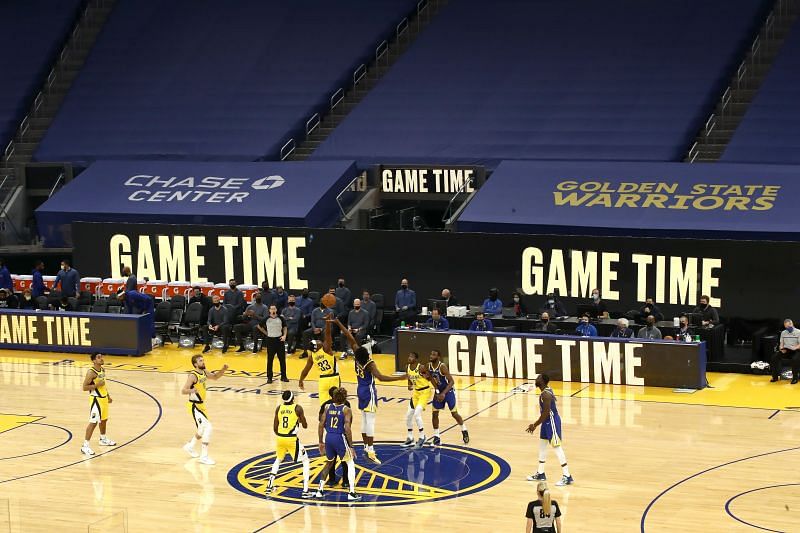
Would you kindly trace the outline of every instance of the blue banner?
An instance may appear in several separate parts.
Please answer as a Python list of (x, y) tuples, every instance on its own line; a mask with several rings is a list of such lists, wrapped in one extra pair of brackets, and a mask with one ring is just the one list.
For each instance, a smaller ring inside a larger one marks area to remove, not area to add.
[(39, 230), (47, 246), (71, 245), (69, 224), (75, 221), (116, 222), (187, 223), (229, 225), (264, 225), (326, 227), (336, 221), (338, 212), (336, 196), (357, 175), (353, 161), (273, 162), (239, 163), (152, 161), (101, 161), (92, 165), (35, 211)]
[(796, 217), (796, 199), (800, 191), (800, 166), (722, 164), (577, 162), (537, 161), (503, 161), (476, 195), (459, 218), (458, 229), (464, 231), (521, 232), (601, 235), (625, 235), (689, 237), (764, 237), (776, 239), (793, 239), (800, 236), (800, 229)]

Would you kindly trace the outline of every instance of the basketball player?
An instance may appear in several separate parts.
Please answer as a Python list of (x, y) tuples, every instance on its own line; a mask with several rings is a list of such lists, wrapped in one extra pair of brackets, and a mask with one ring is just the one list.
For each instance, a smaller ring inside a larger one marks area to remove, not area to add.
[(183, 448), (193, 459), (198, 457), (195, 447), (198, 441), (202, 442), (199, 462), (208, 465), (214, 465), (215, 461), (208, 455), (208, 448), (212, 431), (212, 425), (208, 417), (205, 406), (206, 392), (206, 383), (208, 379), (217, 380), (222, 377), (228, 368), (227, 363), (220, 369), (211, 373), (207, 372), (203, 355), (198, 354), (191, 357), (191, 361), (194, 368), (190, 371), (181, 393), (189, 396), (187, 407), (196, 425), (196, 431), (194, 436)]
[(298, 424), (307, 429), (307, 422), (302, 407), (294, 403), (294, 395), (290, 389), (282, 392), (283, 404), (276, 408), (273, 425), (273, 429), (276, 436), (276, 455), (269, 478), (266, 494), (269, 495), (274, 489), (274, 481), (283, 458), (288, 455), (294, 463), (302, 461), (303, 479), (303, 486), (302, 499), (308, 499), (313, 496), (309, 489), (309, 477), (310, 463), (305, 448), (300, 443), (297, 435)]
[(355, 492), (355, 471), (354, 454), (352, 450), (352, 411), (344, 404), (348, 392), (342, 388), (338, 388), (333, 395), (333, 404), (329, 405), (326, 409), (324, 418), (320, 420), (318, 427), (319, 447), (320, 453), (325, 455), (327, 462), (320, 475), (319, 487), (313, 497), (323, 499), (325, 482), (330, 470), (333, 466), (337, 457), (348, 464), (348, 480), (349, 490), (347, 496), (348, 501), (360, 501), (362, 497)]
[(407, 448), (408, 447), (414, 446), (413, 431), (413, 421), (416, 420), (417, 424), (419, 437), (415, 448), (422, 448), (426, 440), (423, 425), (422, 414), (426, 406), (433, 396), (433, 388), (430, 379), (430, 375), (427, 367), (420, 364), (418, 360), (418, 354), (415, 352), (410, 352), (408, 356), (408, 364), (407, 368), (408, 382), (408, 389), (413, 391), (406, 415), (407, 437), (402, 446)]
[(561, 533), (562, 530), (560, 518), (561, 514), (558, 503), (554, 500), (551, 501), (551, 497), (546, 482), (540, 481), (537, 486), (537, 500), (529, 502), (526, 513), (527, 522), (526, 529), (526, 533)]
[[(331, 387), (328, 392), (328, 399), (320, 407), (318, 415), (318, 420), (321, 421), (323, 420), (326, 408), (333, 403), (333, 394), (339, 387)], [(342, 472), (342, 487), (349, 491), (347, 462), (341, 462)], [(334, 464), (329, 473), (329, 484), (334, 487), (338, 482), (335, 471), (336, 467), (334, 459)], [(349, 408), (351, 408), (351, 403), (345, 398), (344, 404)]]
[(333, 387), (338, 388), (341, 384), (337, 363), (337, 359), (333, 356), (331, 326), (332, 319), (328, 318), (325, 322), (325, 330), (323, 342), (321, 344), (315, 340), (311, 341), (312, 351), (312, 355), (306, 362), (299, 379), (299, 386), (300, 390), (304, 390), (304, 381), (312, 367), (315, 363), (319, 370), (318, 392), (320, 407), (324, 404), (327, 398), (325, 391), (329, 390)]
[(555, 484), (559, 486), (570, 485), (575, 482), (570, 474), (562, 444), (561, 421), (556, 404), (556, 400), (552, 389), (548, 386), (549, 378), (546, 374), (540, 374), (536, 379), (535, 384), (541, 391), (539, 402), (541, 414), (537, 421), (529, 425), (526, 431), (533, 434), (537, 427), (541, 425), (539, 451), (539, 463), (537, 473), (526, 477), (530, 481), (546, 481), (544, 470), (548, 443), (552, 446), (561, 464), (562, 470), (562, 479)]
[(354, 351), (355, 367), (358, 384), (357, 388), (358, 406), (362, 413), (362, 436), (367, 459), (376, 464), (381, 464), (374, 449), (374, 440), (375, 422), (377, 407), (377, 398), (376, 379), (383, 381), (400, 381), (408, 378), (406, 373), (394, 376), (386, 376), (382, 374), (366, 348), (359, 345), (351, 333), (336, 318), (335, 322), (346, 337)]
[(446, 405), (450, 411), (452, 416), (459, 425), (462, 433), (462, 439), (464, 444), (469, 444), (470, 438), (467, 427), (462, 417), (457, 410), (457, 404), (454, 386), (454, 380), (447, 367), (441, 360), (441, 356), (439, 350), (432, 350), (429, 357), (428, 369), (432, 379), (432, 382), (436, 390), (433, 400), (432, 423), (434, 430), (433, 445), (437, 446), (441, 444), (439, 425), (439, 411), (443, 409)]
[(106, 385), (103, 354), (93, 352), (90, 356), (93, 366), (88, 370), (83, 383), (82, 389), (89, 392), (90, 404), (90, 417), (85, 433), (85, 439), (81, 448), (81, 453), (88, 456), (96, 455), (89, 444), (93, 431), (99, 422), (100, 434), (99, 445), (104, 446), (115, 446), (116, 442), (107, 437), (106, 432), (109, 404), (113, 402)]

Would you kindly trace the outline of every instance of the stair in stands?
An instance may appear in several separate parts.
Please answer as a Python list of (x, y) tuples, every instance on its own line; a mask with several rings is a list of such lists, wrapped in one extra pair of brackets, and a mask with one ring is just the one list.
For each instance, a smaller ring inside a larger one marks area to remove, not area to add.
[[(78, 73), (81, 69), (96, 39), (109, 15), (116, 4), (116, 0), (90, 0), (77, 22), (26, 116), (21, 122), (13, 139), (0, 155), (0, 210), (8, 214), (12, 201), (21, 201), (24, 195), (14, 195), (15, 190), (22, 185), (19, 170), (31, 161), (34, 153), (59, 109), (62, 102)], [(1, 244), (21, 244), (30, 240), (33, 236), (23, 235), (24, 231), (16, 231), (17, 242), (5, 242)]]
[(448, 0), (421, 0), (414, 15), (398, 25), (393, 36), (376, 49), (375, 58), (368, 64), (363, 72), (356, 71), (353, 76), (353, 86), (341, 95), (341, 99), (332, 97), (330, 107), (323, 113), (319, 113), (319, 121), (307, 125), (305, 138), (298, 140), (292, 139), (287, 144), (297, 141), (294, 149), (281, 154), (282, 160), (306, 160), (321, 144), (356, 105), (362, 100), (413, 42), (422, 30), (427, 27), (435, 15), (448, 4)]
[(788, 33), (800, 13), (800, 0), (776, 0), (771, 11), (763, 23), (758, 33), (713, 111), (697, 135), (684, 160), (688, 162), (713, 162), (719, 160), (759, 89), (775, 59)]

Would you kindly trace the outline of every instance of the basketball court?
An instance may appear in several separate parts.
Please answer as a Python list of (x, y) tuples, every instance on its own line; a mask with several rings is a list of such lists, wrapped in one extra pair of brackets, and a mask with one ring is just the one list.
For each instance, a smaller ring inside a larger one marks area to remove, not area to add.
[[(218, 464), (203, 466), (180, 449), (195, 429), (180, 391), (194, 351), (166, 347), (140, 358), (105, 356), (112, 400), (108, 433), (119, 445), (101, 449), (95, 432), (92, 444), (98, 455), (87, 459), (79, 453), (88, 414), (87, 393), (80, 390), (89, 357), (5, 351), (0, 358), (2, 397), (0, 427), (0, 531), (20, 532), (37, 531), (394, 531), (431, 527), (500, 532), (524, 529), (525, 505), (535, 497), (534, 484), (524, 480), (536, 467), (538, 438), (523, 431), (538, 415), (537, 395), (531, 384), (516, 380), (456, 377), (459, 410), (466, 419), (472, 441), (465, 447), (449, 413), (441, 413), (443, 447), (407, 450), (398, 446), (405, 437), (405, 414), (410, 393), (404, 385), (380, 385), (376, 438), (381, 467), (357, 460), (357, 486), (364, 499), (354, 505), (345, 502), (340, 488), (329, 488), (324, 502), (301, 502), (300, 466), (283, 463), (276, 483), (280, 489), (268, 500), (263, 494), (273, 450), (272, 418), (283, 383), (265, 384), (263, 356), (210, 352), (206, 358), (210, 371), (229, 363), (229, 375), (210, 383), (208, 409), (215, 428), (209, 452)], [(553, 382), (564, 424), (564, 447), (576, 484), (563, 488), (554, 486), (561, 472), (554, 454), (549, 453), (546, 471), (553, 496), (561, 505), (563, 525), (569, 531), (797, 531), (800, 508), (797, 471), (800, 466), (800, 390), (784, 383), (768, 384), (769, 377), (709, 373), (710, 388), (694, 391)], [(299, 434), (311, 457), (312, 485), (323, 465), (316, 450), (316, 383), (310, 379), (297, 401), (311, 414), (310, 427)], [(290, 389), (295, 390), (303, 361), (289, 357)], [(355, 392), (352, 359), (341, 365), (344, 386)], [(393, 355), (375, 356), (383, 373), (393, 371)], [(353, 417), (354, 440), (360, 440), (360, 416)], [(430, 410), (425, 412), (426, 431), (430, 437)]]

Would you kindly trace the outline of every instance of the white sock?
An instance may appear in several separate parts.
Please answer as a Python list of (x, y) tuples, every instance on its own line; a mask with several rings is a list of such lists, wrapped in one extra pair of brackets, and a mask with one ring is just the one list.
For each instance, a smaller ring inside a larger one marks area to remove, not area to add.
[(440, 437), (440, 430), (439, 428), (435, 428), (434, 431), (434, 436), (436, 437)]
[(271, 473), (272, 476), (276, 476), (278, 472), (281, 463), (280, 459), (276, 457), (274, 461), (272, 466)]
[(424, 438), (424, 431), (423, 426), (422, 411), (421, 407), (418, 407), (415, 411), (415, 417), (419, 431), (420, 437)]
[(461, 425), (461, 430), (463, 431), (467, 431), (467, 427), (465, 423)]
[(348, 469), (348, 480), (350, 488), (350, 493), (355, 493), (355, 464), (352, 458), (347, 461)]
[(202, 443), (201, 448), (201, 457), (207, 457), (208, 455), (208, 443)]
[(413, 432), (413, 419), (415, 411), (410, 407), (409, 407), (406, 414), (406, 424), (409, 435), (410, 437)]
[(88, 447), (89, 447), (89, 442), (88, 440), (84, 440), (83, 445), (83, 446)]
[(100, 435), (100, 440), (104, 440), (106, 439), (106, 435), (102, 433)]
[(562, 475), (569, 477), (570, 475), (565, 454), (563, 450), (562, 446), (557, 446), (555, 450), (556, 455), (561, 465), (562, 469)]
[(308, 492), (309, 486), (310, 467), (310, 463), (308, 457), (304, 457), (302, 462), (303, 476), (303, 492)]
[(325, 477), (321, 477), (319, 483), (318, 490), (319, 492), (323, 492), (325, 483)]

